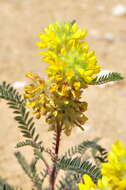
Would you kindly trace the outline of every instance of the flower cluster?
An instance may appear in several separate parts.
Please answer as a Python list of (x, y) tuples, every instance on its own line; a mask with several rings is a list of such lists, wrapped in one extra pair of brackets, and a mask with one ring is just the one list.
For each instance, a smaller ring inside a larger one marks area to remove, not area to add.
[(50, 84), (46, 82), (37, 75), (35, 75), (32, 73), (27, 73), (27, 77), (31, 79), (32, 83), (26, 86), (24, 90), (25, 92), (24, 96), (27, 101), (26, 101), (27, 106), (32, 108), (35, 111), (32, 113), (36, 114), (36, 118), (38, 119), (43, 115), (47, 116), (46, 117), (46, 121), (50, 126), (49, 130), (56, 130), (56, 121), (57, 121), (62, 124), (62, 128), (64, 131), (66, 135), (70, 135), (71, 131), (74, 126), (77, 126), (81, 128), (81, 124), (82, 125), (86, 122), (87, 118), (84, 114), (84, 113), (87, 109), (87, 104), (86, 102), (82, 102), (78, 100), (73, 100), (69, 98), (71, 97), (62, 97), (62, 99), (60, 94), (53, 93), (53, 88)]
[(85, 29), (79, 29), (76, 23), (57, 23), (55, 24), (50, 24), (47, 29), (46, 27), (43, 33), (39, 33), (40, 41), (36, 44), (43, 50), (39, 53), (44, 56), (43, 57), (44, 62), (48, 63), (47, 73), (48, 75), (48, 80), (46, 81), (35, 75), (31, 73), (28, 73), (27, 76), (32, 80), (32, 84), (25, 87), (25, 97), (28, 106), (32, 107), (37, 118), (39, 118), (43, 115), (46, 115), (46, 120), (50, 125), (50, 129), (55, 130), (55, 123), (57, 119), (61, 123), (63, 128), (66, 135), (70, 135), (71, 131), (74, 126), (78, 126), (82, 128), (81, 126), (86, 122), (87, 118), (84, 114), (87, 108), (87, 103), (80, 101), (82, 90), (83, 89), (87, 88), (90, 83), (95, 79), (95, 75), (100, 71), (100, 67), (97, 63), (96, 56), (94, 55), (94, 51), (89, 51), (89, 46), (85, 40), (85, 36), (87, 32)]
[[(78, 93), (81, 88), (86, 88), (89, 83), (95, 78), (95, 74), (99, 73), (100, 69), (100, 65), (97, 65), (97, 60), (95, 54), (94, 56), (94, 51), (89, 51), (89, 47), (87, 42), (85, 40), (85, 36), (87, 32), (87, 30), (83, 29), (84, 30), (79, 29), (76, 23), (58, 23), (54, 24), (50, 24), (48, 28), (45, 29), (45, 33), (40, 33), (39, 38), (40, 36), (40, 42), (37, 43), (40, 48), (45, 48), (45, 52), (44, 50), (39, 53), (43, 55), (44, 55), (43, 60), (49, 64), (47, 71), (50, 80), (55, 81), (55, 83), (60, 85), (65, 82), (69, 88), (70, 85), (74, 91), (78, 91)], [(66, 91), (66, 96), (67, 94), (67, 89)]]
[(102, 164), (102, 173), (103, 175), (108, 177), (117, 188), (118, 190), (122, 190), (126, 189), (126, 145), (124, 145), (119, 141), (117, 141), (112, 147), (112, 151), (109, 153), (108, 158), (108, 163), (106, 163)]
[(47, 89), (45, 81), (37, 75), (35, 75), (32, 73), (27, 73), (27, 77), (32, 80), (32, 83), (26, 86), (25, 87), (24, 91), (25, 91), (24, 97), (27, 101), (27, 106), (33, 108), (34, 112), (32, 113), (36, 114), (36, 118), (38, 119), (42, 116), (40, 115), (45, 115), (48, 111), (49, 110), (51, 109), (51, 103), (48, 97), (47, 95), (46, 97), (46, 92), (45, 92)]
[(102, 175), (103, 175), (101, 179), (99, 179), (97, 185), (96, 183), (95, 185), (90, 176), (86, 175), (83, 176), (84, 184), (78, 184), (79, 190), (125, 190), (126, 188), (126, 146), (124, 145), (119, 141), (118, 141), (113, 144), (112, 149), (108, 156), (108, 162), (102, 164), (102, 170), (101, 168)]

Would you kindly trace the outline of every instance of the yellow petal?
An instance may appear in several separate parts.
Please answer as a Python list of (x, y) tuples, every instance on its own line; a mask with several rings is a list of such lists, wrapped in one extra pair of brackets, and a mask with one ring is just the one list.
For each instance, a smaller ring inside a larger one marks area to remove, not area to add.
[(66, 72), (66, 74), (67, 80), (71, 80), (71, 79), (74, 75), (74, 73), (72, 69), (68, 69)]
[(73, 85), (75, 90), (79, 90), (80, 88), (80, 82), (74, 82), (74, 84)]

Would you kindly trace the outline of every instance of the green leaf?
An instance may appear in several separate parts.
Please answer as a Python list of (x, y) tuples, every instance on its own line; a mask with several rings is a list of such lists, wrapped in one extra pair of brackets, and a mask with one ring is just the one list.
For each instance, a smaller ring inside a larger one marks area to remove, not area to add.
[(29, 111), (26, 111), (25, 102), (25, 100), (21, 98), (21, 96), (10, 84), (6, 84), (4, 81), (2, 85), (0, 85), (0, 98), (7, 100), (7, 104), (8, 104), (10, 108), (14, 110), (13, 112), (16, 116), (13, 118), (18, 122), (19, 126), (18, 127), (20, 128), (22, 133), (24, 137), (29, 138), (34, 142), (34, 141), (37, 142), (39, 135), (37, 134), (34, 126), (33, 117), (28, 116), (30, 115)]
[(16, 152), (15, 155), (19, 163), (24, 171), (31, 180), (36, 188), (38, 189), (36, 190), (42, 190), (41, 187), (42, 183), (41, 180), (36, 172), (36, 169), (32, 170), (34, 168), (31, 168), (31, 165), (29, 165), (25, 158), (20, 152)]
[(92, 85), (98, 85), (113, 81), (117, 81), (125, 79), (120, 75), (122, 74), (115, 72), (111, 72), (108, 74), (104, 74), (104, 75), (99, 77), (98, 75), (95, 79), (96, 80), (94, 80), (89, 84)]
[(28, 111), (25, 115), (24, 120), (26, 121), (28, 119), (29, 113)]
[(35, 123), (33, 123), (35, 122), (31, 123), (28, 129), (29, 129), (30, 132), (34, 126)]
[(59, 179), (57, 186), (56, 184), (56, 189), (59, 190), (65, 190), (63, 189), (72, 190), (77, 190), (78, 188), (77, 189), (77, 185), (81, 180), (81, 174), (77, 174), (74, 172), (67, 172), (65, 175), (65, 177), (61, 177), (60, 181)]
[(22, 122), (23, 121), (21, 116), (17, 116), (13, 118), (17, 121), (21, 121)]
[(20, 125), (19, 127), (18, 125), (18, 128), (26, 130), (27, 129), (24, 125)]
[(75, 159), (63, 157), (57, 164), (58, 165), (56, 165), (58, 169), (69, 170), (74, 171), (81, 174), (88, 174), (92, 179), (95, 183), (97, 182), (98, 178), (101, 178), (101, 173), (99, 168), (98, 168), (94, 165), (93, 165), (88, 161), (80, 161), (82, 160), (78, 157), (74, 158)]
[(4, 179), (0, 177), (0, 190), (16, 190), (16, 189), (8, 184), (5, 179)]
[(28, 120), (27, 125), (31, 124), (32, 120), (33, 122), (33, 117), (32, 117)]
[(33, 147), (36, 148), (40, 148), (40, 147), (42, 143), (37, 143), (30, 140), (25, 140), (27, 141), (24, 141), (17, 143), (16, 148), (25, 147), (23, 146), (28, 146), (28, 145)]
[(38, 139), (39, 137), (39, 135), (38, 133), (34, 139), (35, 143)]
[(49, 174), (48, 170), (43, 170), (41, 173), (42, 178), (41, 179), (42, 185), (45, 179)]
[(91, 148), (92, 149), (92, 153), (95, 159), (96, 156), (98, 160), (99, 159), (100, 161), (100, 159), (104, 162), (105, 162), (107, 157), (107, 153), (106, 149), (99, 145), (96, 141), (97, 140), (90, 141), (86, 140), (88, 141), (84, 141), (78, 145), (75, 146), (70, 148), (62, 157), (67, 157), (69, 158), (76, 154), (80, 153), (81, 155), (85, 155), (84, 154), (87, 150)]
[(15, 156), (17, 159), (22, 168), (25, 172), (31, 179), (32, 175), (31, 177), (31, 171), (30, 167), (25, 158), (20, 152), (15, 152)]

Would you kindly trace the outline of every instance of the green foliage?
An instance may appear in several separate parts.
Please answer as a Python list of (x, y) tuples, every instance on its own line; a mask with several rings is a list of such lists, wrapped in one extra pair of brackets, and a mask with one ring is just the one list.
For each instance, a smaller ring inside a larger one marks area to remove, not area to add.
[(68, 150), (63, 157), (66, 156), (64, 157), (68, 157), (68, 158), (73, 156), (78, 153), (82, 155), (90, 148), (92, 149), (92, 154), (95, 160), (96, 159), (97, 159), (101, 161), (101, 162), (105, 162), (107, 158), (107, 153), (106, 149), (102, 147), (98, 144), (97, 143), (96, 141), (90, 141), (86, 140), (88, 141), (84, 141), (78, 145), (74, 146), (69, 149)]
[(42, 185), (45, 179), (49, 174), (48, 175), (48, 170), (46, 169), (45, 171), (44, 169), (42, 173), (41, 171), (41, 177), (42, 175), (41, 181)]
[(0, 86), (0, 98), (7, 100), (7, 104), (8, 104), (10, 108), (14, 110), (13, 112), (16, 116), (14, 118), (18, 123), (18, 129), (19, 127), (24, 137), (30, 139), (30, 141), (26, 141), (24, 142), (18, 143), (17, 147), (19, 147), (23, 146), (28, 145), (28, 143), (32, 146), (36, 146), (36, 147), (41, 144), (41, 141), (38, 141), (39, 135), (40, 134), (36, 134), (35, 128), (33, 120), (33, 119), (34, 118), (29, 116), (30, 112), (28, 111), (26, 111), (25, 102), (25, 101), (19, 94), (10, 84), (6, 84), (6, 82), (2, 82), (4, 83)]
[(0, 178), (0, 190), (17, 190), (11, 186), (7, 183), (5, 179)]
[(23, 190), (21, 188), (15, 187), (12, 186), (7, 183), (6, 180), (0, 177), (0, 190)]
[(38, 143), (35, 142), (30, 140), (27, 140), (17, 143), (16, 148), (19, 148), (25, 146), (30, 146), (34, 148), (41, 148), (42, 141), (41, 143), (41, 141)]
[(38, 175), (36, 171), (36, 166), (35, 168), (37, 160), (33, 160), (35, 161), (33, 162), (29, 165), (24, 157), (20, 152), (16, 152), (15, 155), (22, 168), (27, 175), (31, 180), (36, 188), (39, 190), (43, 189), (42, 188), (42, 183), (41, 179)]
[(80, 157), (70, 158), (63, 157), (57, 164), (57, 168), (59, 169), (76, 171), (78, 173), (82, 174), (86, 174), (90, 175), (94, 182), (96, 183), (99, 177), (100, 179), (101, 177), (100, 169), (98, 168), (94, 165), (93, 165), (88, 161), (81, 161), (81, 158)]
[(108, 74), (104, 74), (104, 75), (99, 77), (99, 76), (94, 79), (96, 80), (94, 80), (89, 84), (94, 85), (98, 85), (113, 81), (116, 81), (123, 80), (123, 78), (120, 73), (115, 72), (111, 72)]
[[(90, 141), (84, 141), (78, 145), (70, 148), (61, 158), (57, 157), (57, 152), (58, 146), (56, 142), (57, 136), (60, 142), (60, 137), (58, 133), (55, 134), (53, 146), (52, 150), (43, 147), (43, 143), (39, 140), (39, 134), (36, 134), (35, 123), (34, 125), (33, 117), (30, 117), (30, 112), (26, 110), (25, 101), (14, 88), (4, 82), (0, 87), (0, 98), (5, 99), (10, 108), (14, 110), (13, 112), (15, 115), (14, 119), (18, 122), (18, 126), (21, 131), (23, 135), (26, 139), (16, 144), (16, 148), (27, 146), (31, 146), (33, 148), (34, 156), (33, 160), (29, 165), (24, 156), (20, 152), (16, 152), (15, 155), (19, 163), (26, 174), (29, 177), (33, 184), (32, 190), (51, 190), (48, 188), (44, 188), (43, 185), (46, 178), (48, 175), (50, 178), (50, 173), (53, 168), (56, 173), (57, 176), (60, 170), (64, 170), (65, 172), (64, 177), (60, 178), (57, 182), (56, 189), (59, 190), (77, 190), (77, 184), (81, 179), (83, 174), (87, 174), (90, 175), (94, 182), (97, 183), (98, 178), (101, 178), (101, 175), (99, 167), (99, 162), (97, 165), (97, 161), (106, 162), (107, 155), (107, 151), (102, 147), (98, 144), (96, 140)], [(94, 84), (98, 84), (102, 83), (106, 81), (115, 80), (115, 78), (119, 78), (119, 74), (112, 74), (114, 75), (105, 76), (94, 81)], [(87, 158), (87, 150), (91, 150), (91, 154), (96, 162), (97, 166), (93, 164), (86, 160)], [(37, 164), (39, 160), (45, 164), (45, 168), (38, 174), (37, 169)], [(53, 164), (53, 167), (49, 166), (44, 156), (44, 152), (45, 153), (49, 155)], [(17, 190), (9, 186), (5, 183), (0, 190)]]
[(76, 172), (67, 172), (64, 178), (63, 176), (59, 181), (59, 184), (57, 186), (57, 190), (65, 190), (63, 189), (68, 190), (77, 190), (77, 182), (78, 184), (81, 180), (81, 175), (79, 174), (74, 173)]
[(38, 151), (36, 148), (34, 151), (34, 155), (38, 157), (37, 158), (41, 159), (42, 161), (43, 159), (42, 152)]
[[(27, 112), (25, 106), (25, 101), (23, 100), (19, 94), (10, 84), (6, 84), (4, 81), (3, 83), (0, 87), (0, 98), (7, 100), (7, 104), (8, 104), (10, 108), (14, 110), (13, 112), (16, 116), (13, 118), (18, 122), (19, 126), (18, 127), (20, 128), (23, 135), (26, 139), (27, 140), (18, 143), (16, 147), (19, 148), (25, 146), (31, 146), (35, 149), (39, 149), (39, 156), (43, 150), (42, 143), (42, 141), (38, 141), (39, 135), (37, 134), (35, 134), (35, 128), (33, 120), (33, 117), (30, 117), (29, 114), (30, 114), (28, 110)], [(38, 159), (41, 159), (36, 155), (34, 156), (36, 156), (34, 160), (32, 161), (31, 165), (29, 165), (24, 157), (20, 152), (16, 152), (15, 155), (19, 163), (24, 171), (27, 175), (32, 181), (34, 185), (39, 190), (42, 188), (42, 184), (44, 180), (47, 175), (47, 171), (41, 172), (41, 179), (36, 172), (36, 164)]]
[[(16, 187), (14, 188), (13, 186), (13, 188), (9, 185), (8, 184), (4, 184), (3, 188), (2, 189), (3, 190), (23, 190), (20, 188)], [(0, 190), (1, 190), (1, 189), (0, 189)]]

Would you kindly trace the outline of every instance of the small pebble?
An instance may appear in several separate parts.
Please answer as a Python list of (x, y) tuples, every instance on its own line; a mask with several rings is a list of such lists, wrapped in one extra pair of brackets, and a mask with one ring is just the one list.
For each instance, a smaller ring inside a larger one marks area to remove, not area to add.
[(104, 39), (106, 39), (106, 40), (111, 42), (114, 41), (115, 38), (113, 34), (111, 33), (107, 33), (104, 35)]
[(29, 83), (25, 81), (17, 81), (13, 83), (12, 82), (12, 86), (16, 89), (20, 89), (25, 88), (23, 87)]
[(125, 16), (126, 14), (126, 6), (122, 5), (123, 4), (119, 4), (115, 6), (112, 10), (112, 14), (115, 16)]

